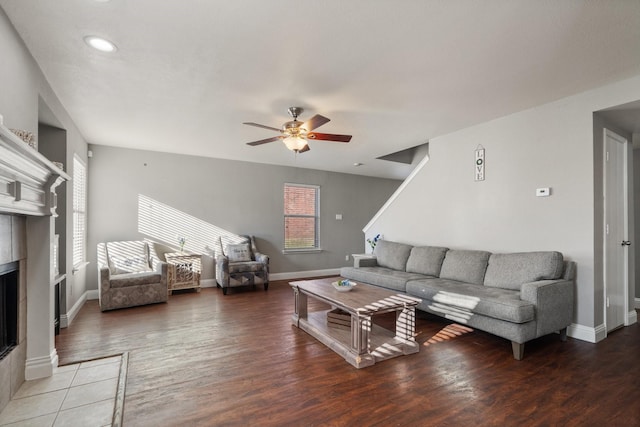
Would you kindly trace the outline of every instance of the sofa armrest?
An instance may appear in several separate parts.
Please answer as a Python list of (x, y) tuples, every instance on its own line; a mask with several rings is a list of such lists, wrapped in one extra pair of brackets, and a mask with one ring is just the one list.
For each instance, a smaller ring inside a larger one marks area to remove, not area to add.
[(364, 267), (376, 267), (377, 265), (377, 258), (373, 257), (357, 257), (355, 258), (354, 259), (354, 266), (355, 268)]
[(228, 272), (228, 267), (229, 261), (228, 257), (224, 255), (220, 255), (216, 256), (216, 268), (222, 270), (227, 270)]
[(168, 272), (169, 264), (166, 262), (158, 259), (156, 263), (154, 271), (160, 273), (161, 275), (161, 283), (169, 285), (168, 284)]
[(110, 271), (108, 267), (100, 267), (99, 270), (99, 287), (100, 291), (108, 290), (110, 287)]
[(536, 335), (537, 337), (558, 331), (568, 326), (572, 323), (574, 312), (574, 282), (567, 280), (543, 280), (540, 281), (523, 284), (521, 288), (521, 300), (532, 302), (535, 306), (537, 328)]
[(264, 264), (267, 265), (269, 264), (269, 257), (268, 255), (257, 252), (255, 252), (254, 255), (255, 255), (255, 259), (256, 261)]

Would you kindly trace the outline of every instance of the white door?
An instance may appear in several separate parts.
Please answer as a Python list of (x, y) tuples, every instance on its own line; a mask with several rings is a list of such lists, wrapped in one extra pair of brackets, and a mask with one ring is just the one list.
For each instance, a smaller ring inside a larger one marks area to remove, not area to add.
[(604, 280), (606, 332), (608, 332), (624, 325), (627, 310), (628, 268), (628, 252), (629, 238), (628, 234), (627, 161), (627, 140), (605, 128), (604, 133), (604, 165), (604, 220), (605, 224), (604, 237)]

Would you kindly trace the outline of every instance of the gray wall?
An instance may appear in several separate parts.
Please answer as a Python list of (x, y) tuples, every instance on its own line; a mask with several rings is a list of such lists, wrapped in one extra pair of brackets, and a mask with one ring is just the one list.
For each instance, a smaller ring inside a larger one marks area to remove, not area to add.
[[(91, 273), (87, 282), (87, 289), (97, 289), (97, 281), (95, 272), (96, 243), (108, 241), (150, 238), (177, 248), (177, 234), (187, 238), (186, 250), (204, 254), (203, 279), (214, 278), (212, 250), (216, 242), (202, 237), (217, 228), (236, 234), (252, 234), (256, 236), (259, 250), (271, 256), (271, 273), (289, 273), (333, 269), (352, 263), (345, 260), (345, 255), (363, 252), (363, 227), (401, 183), (401, 181), (303, 169), (173, 154), (91, 145), (93, 154), (89, 162), (89, 256)], [(283, 186), (286, 182), (320, 185), (320, 243), (323, 251), (319, 253), (283, 254)], [(145, 223), (149, 214), (155, 218), (164, 215), (162, 229)], [(156, 229), (157, 235), (141, 232), (150, 228)], [(342, 214), (343, 220), (335, 220), (336, 214)]]
[[(15, 128), (27, 130), (35, 133), (40, 142), (38, 131), (40, 104), (46, 105), (48, 113), (55, 117), (56, 122), (67, 132), (67, 146), (66, 159), (61, 161), (65, 164), (65, 170), (69, 175), (73, 176), (72, 163), (73, 155), (76, 154), (86, 161), (86, 149), (87, 145), (83, 137), (49, 85), (41, 70), (16, 32), (2, 9), (0, 7), (0, 55), (2, 62), (0, 69), (0, 114), (4, 116), (4, 125), (9, 128)], [(66, 282), (69, 307), (70, 309), (85, 292), (85, 269), (73, 274), (68, 274)], [(67, 217), (67, 259), (71, 259), (70, 251), (72, 238), (70, 234), (71, 226), (71, 216)], [(72, 211), (72, 201), (70, 197), (65, 201), (67, 213)]]
[[(382, 233), (386, 239), (418, 244), (440, 245), (452, 248), (483, 249), (495, 252), (509, 252), (535, 250), (559, 250), (569, 259), (576, 261), (578, 266), (573, 333), (589, 340), (598, 340), (603, 326), (602, 275), (594, 270), (602, 261), (602, 243), (593, 236), (601, 233), (602, 225), (596, 218), (603, 208), (594, 202), (603, 193), (595, 187), (602, 180), (601, 153), (595, 146), (593, 112), (640, 99), (640, 75), (632, 78), (475, 126), (444, 136), (430, 139), (429, 146), (430, 159), (395, 197), (386, 210), (380, 213), (366, 228), (366, 237)], [(474, 182), (474, 151), (480, 143), (486, 150), (486, 181)], [(552, 196), (543, 198), (534, 196), (538, 187), (552, 187)]]

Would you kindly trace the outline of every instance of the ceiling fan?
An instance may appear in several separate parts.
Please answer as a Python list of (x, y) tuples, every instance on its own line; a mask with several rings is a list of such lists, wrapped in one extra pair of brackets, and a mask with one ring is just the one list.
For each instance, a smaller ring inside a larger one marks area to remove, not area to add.
[(321, 140), (348, 143), (353, 136), (349, 135), (330, 134), (313, 132), (313, 130), (327, 123), (331, 120), (321, 115), (316, 115), (305, 122), (298, 121), (297, 118), (304, 110), (300, 107), (290, 107), (287, 112), (294, 119), (283, 124), (281, 129), (250, 122), (244, 122), (243, 124), (267, 129), (276, 131), (281, 133), (281, 135), (265, 139), (247, 143), (246, 145), (255, 146), (279, 140), (282, 140), (288, 149), (297, 153), (302, 153), (310, 150), (307, 140)]

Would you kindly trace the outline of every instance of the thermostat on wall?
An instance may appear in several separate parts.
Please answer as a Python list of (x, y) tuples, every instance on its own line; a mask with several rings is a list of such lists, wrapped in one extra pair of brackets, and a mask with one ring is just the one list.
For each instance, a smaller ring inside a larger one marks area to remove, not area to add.
[(536, 189), (536, 196), (539, 197), (546, 197), (551, 195), (551, 190), (548, 186), (547, 188), (540, 188)]

